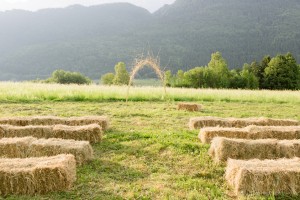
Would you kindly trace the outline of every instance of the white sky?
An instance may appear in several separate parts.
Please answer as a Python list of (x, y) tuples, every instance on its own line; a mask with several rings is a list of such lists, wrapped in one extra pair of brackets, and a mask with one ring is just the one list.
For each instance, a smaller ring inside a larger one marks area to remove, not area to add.
[(85, 6), (101, 4), (105, 3), (124, 2), (128, 2), (147, 9), (152, 12), (156, 10), (165, 4), (170, 4), (174, 2), (176, 0), (0, 0), (0, 11), (10, 10), (15, 9), (19, 9), (35, 11), (44, 8), (53, 8), (66, 7), (70, 5), (77, 4), (85, 5)]

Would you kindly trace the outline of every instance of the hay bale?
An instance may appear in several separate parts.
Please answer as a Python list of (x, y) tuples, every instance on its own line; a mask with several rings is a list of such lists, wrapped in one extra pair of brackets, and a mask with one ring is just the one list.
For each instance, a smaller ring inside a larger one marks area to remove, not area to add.
[(180, 110), (184, 110), (192, 112), (199, 111), (201, 111), (202, 107), (203, 106), (199, 104), (189, 103), (180, 103), (177, 105), (177, 109)]
[(52, 157), (31, 158), (19, 159), (0, 159), (0, 196), (15, 195), (26, 195), (45, 194), (50, 192), (63, 191), (67, 190), (71, 188), (76, 179), (76, 163), (73, 155), (59, 155)]
[(284, 119), (278, 119), (258, 118), (229, 118), (209, 117), (197, 117), (195, 118), (191, 118), (189, 122), (189, 128), (193, 130), (205, 127), (233, 127), (240, 128), (245, 127), (250, 125), (263, 126), (299, 126), (300, 122), (296, 120)]
[(227, 158), (248, 160), (249, 159), (272, 159), (285, 158), (300, 157), (300, 140), (283, 140), (269, 139), (253, 140), (235, 139), (227, 138), (217, 137), (212, 140), (211, 146), (209, 150), (209, 154), (213, 157), (216, 162), (220, 162), (227, 161)]
[(229, 185), (233, 188), (236, 195), (245, 195), (249, 194), (262, 195), (279, 195), (277, 194), (300, 195), (300, 158), (294, 158), (292, 159), (266, 160), (251, 160), (247, 161), (241, 160), (235, 160), (229, 159), (227, 164), (226, 173), (225, 177)]
[(92, 143), (100, 142), (102, 138), (102, 134), (103, 132), (101, 128), (98, 124), (89, 124), (91, 125), (79, 126), (68, 126), (64, 125), (46, 126), (16, 126), (4, 125), (0, 125), (0, 138), (7, 137), (21, 137), (32, 136), (38, 138), (59, 138), (66, 139), (83, 140), (88, 141)]
[(85, 162), (93, 159), (93, 150), (89, 142), (85, 141), (81, 141), (58, 139), (39, 139), (31, 137), (27, 137), (23, 138), (6, 138), (0, 139), (0, 157), (13, 158), (39, 157), (48, 156), (53, 156), (61, 154), (74, 154), (77, 164), (81, 165)]
[(244, 139), (265, 139), (270, 138), (283, 140), (287, 140), (300, 139), (300, 126), (254, 126), (253, 125), (243, 128), (235, 128), (213, 127), (206, 127), (201, 129), (199, 134), (198, 137), (203, 143), (210, 143), (213, 138), (216, 137), (237, 138)]
[(27, 153), (28, 157), (33, 157), (52, 156), (60, 154), (71, 154), (75, 156), (76, 162), (76, 163), (80, 165), (84, 163), (93, 159), (93, 150), (90, 144), (86, 141), (82, 141), (68, 140), (52, 138), (53, 139), (40, 139), (33, 141), (30, 145), (27, 150)]
[(25, 138), (6, 138), (0, 139), (0, 157), (11, 158), (26, 158), (27, 156), (27, 150), (31, 143), (36, 139), (32, 137), (27, 137)]
[(97, 124), (89, 124), (91, 125), (79, 126), (73, 126), (59, 125), (55, 125), (53, 128), (53, 132), (52, 134), (54, 138), (72, 139), (79, 140), (90, 141), (88, 142), (95, 143), (100, 142), (102, 139), (103, 132), (101, 127)]
[(108, 118), (103, 116), (86, 116), (82, 117), (72, 117), (67, 120), (66, 125), (73, 126), (79, 126), (93, 124), (98, 124), (103, 130), (107, 130), (109, 127), (109, 125)]
[(30, 136), (38, 138), (48, 138), (52, 136), (53, 136), (53, 128), (50, 126), (30, 126), (32, 125), (26, 126), (20, 126), (4, 125), (0, 125), (0, 128), (2, 128), (4, 132), (4, 134), (2, 134), (2, 137), (23, 137)]
[(103, 130), (107, 130), (109, 125), (108, 122), (108, 118), (103, 116), (96, 116), (76, 117), (67, 118), (52, 116), (35, 116), (31, 117), (18, 117), (0, 118), (0, 124), (6, 124), (16, 126), (23, 126), (36, 125), (34, 126), (43, 125), (54, 125), (59, 124), (73, 126), (77, 126), (93, 124), (98, 124)]

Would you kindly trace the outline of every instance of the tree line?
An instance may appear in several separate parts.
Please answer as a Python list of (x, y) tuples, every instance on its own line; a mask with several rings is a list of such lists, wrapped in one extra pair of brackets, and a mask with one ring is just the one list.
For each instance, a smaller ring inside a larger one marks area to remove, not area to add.
[(300, 89), (300, 65), (297, 65), (296, 60), (290, 52), (285, 55), (278, 55), (272, 58), (270, 56), (266, 56), (259, 62), (253, 62), (250, 64), (246, 64), (240, 69), (229, 70), (226, 60), (222, 56), (220, 52), (216, 52), (211, 55), (211, 59), (207, 66), (196, 67), (185, 72), (179, 69), (175, 75), (170, 71), (165, 71), (165, 77), (166, 85), (172, 87), (204, 88), (222, 88), (245, 89), (260, 89), (283, 90), (285, 89), (294, 90)]
[[(294, 56), (290, 53), (283, 55), (278, 55), (274, 57), (266, 56), (259, 62), (255, 61), (250, 64), (245, 63), (242, 68), (230, 70), (226, 61), (220, 52), (216, 52), (211, 55), (211, 59), (207, 66), (202, 66), (196, 67), (187, 71), (179, 70), (174, 74), (169, 70), (165, 72), (165, 84), (170, 87), (203, 88), (221, 88), (244, 89), (259, 89), (282, 90), (296, 90), (300, 89), (300, 65), (298, 65)], [(44, 81), (48, 83), (73, 84), (90, 84), (92, 81), (87, 77), (77, 72), (72, 72), (61, 70), (55, 70), (50, 78)], [(128, 85), (130, 77), (125, 64), (126, 63), (120, 62), (115, 65), (115, 73), (107, 73), (100, 78), (100, 82), (104, 85)]]

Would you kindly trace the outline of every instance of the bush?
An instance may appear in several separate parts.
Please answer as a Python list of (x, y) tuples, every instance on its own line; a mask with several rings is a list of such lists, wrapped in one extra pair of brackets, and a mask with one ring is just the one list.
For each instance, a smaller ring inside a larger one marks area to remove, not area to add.
[(72, 72), (61, 70), (57, 70), (53, 72), (51, 77), (45, 81), (48, 82), (63, 84), (90, 84), (92, 81), (87, 77), (83, 75), (78, 72)]
[(105, 85), (113, 85), (113, 81), (115, 77), (116, 76), (112, 73), (106, 73), (108, 74), (104, 74), (101, 78), (101, 83)]

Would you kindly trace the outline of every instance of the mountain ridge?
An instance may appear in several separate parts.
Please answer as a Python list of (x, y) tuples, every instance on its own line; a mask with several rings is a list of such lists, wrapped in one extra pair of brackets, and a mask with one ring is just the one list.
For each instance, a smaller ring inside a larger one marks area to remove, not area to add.
[(300, 23), (300, 2), (293, 0), (288, 0), (284, 2), (277, 0), (254, 0), (250, 2), (245, 0), (229, 0), (225, 2), (218, 0), (209, 1), (205, 0), (177, 0), (174, 4), (165, 6), (152, 14), (145, 9), (126, 3), (108, 4), (88, 7), (76, 5), (57, 9), (45, 9), (35, 12), (26, 12), (26, 16), (17, 14), (24, 12), (16, 11), (0, 12), (0, 26), (5, 28), (0, 30), (0, 80), (16, 80), (42, 78), (49, 76), (56, 69), (62, 69), (81, 72), (93, 78), (97, 78), (102, 74), (112, 71), (115, 63), (123, 61), (130, 65), (138, 54), (151, 49), (155, 53), (160, 52), (162, 66), (168, 65), (171, 70), (182, 69), (186, 70), (193, 67), (207, 64), (210, 58), (210, 54), (220, 50), (231, 68), (241, 67), (243, 63), (259, 60), (266, 54), (273, 55), (290, 51), (299, 61), (300, 57)]

